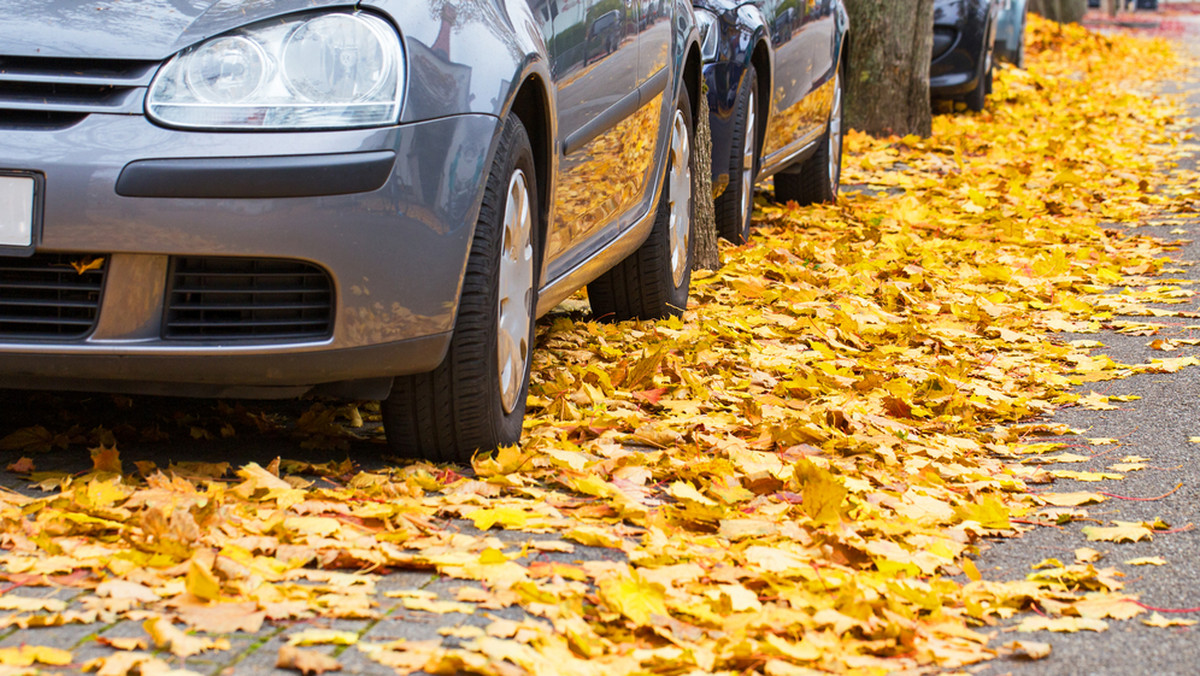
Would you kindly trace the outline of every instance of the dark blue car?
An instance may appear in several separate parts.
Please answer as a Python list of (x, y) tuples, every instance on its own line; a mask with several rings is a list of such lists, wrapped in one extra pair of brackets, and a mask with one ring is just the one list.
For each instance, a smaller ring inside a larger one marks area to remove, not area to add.
[(930, 73), (930, 90), (933, 98), (963, 101), (972, 111), (981, 111), (984, 107), (987, 94), (991, 91), (997, 27), (1001, 4), (998, 0), (934, 0), (934, 29), (932, 59)]
[(841, 0), (693, 0), (700, 31), (713, 141), (712, 158), (718, 232), (725, 238), (738, 244), (748, 239), (754, 182), (774, 175), (775, 199), (805, 204), (835, 199), (840, 177), (842, 135), (842, 66), (849, 21)]

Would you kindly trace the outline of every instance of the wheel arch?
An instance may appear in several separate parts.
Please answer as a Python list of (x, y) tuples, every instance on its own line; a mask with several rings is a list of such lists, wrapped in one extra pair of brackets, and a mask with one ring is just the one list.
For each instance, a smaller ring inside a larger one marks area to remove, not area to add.
[(755, 140), (759, 153), (761, 154), (765, 139), (765, 135), (770, 112), (772, 85), (771, 57), (768, 42), (763, 34), (756, 42), (750, 57), (750, 63), (755, 69), (759, 95), (757, 102), (757, 120), (755, 132), (756, 136)]
[(702, 61), (699, 46), (693, 42), (689, 47), (684, 63), (682, 80), (681, 85), (682, 89), (681, 93), (686, 93), (693, 112), (693, 133), (697, 124), (701, 102), (703, 74), (702, 69)]
[(539, 261), (544, 250), (550, 214), (550, 200), (554, 170), (554, 126), (548, 84), (541, 74), (535, 72), (527, 75), (522, 81), (514, 96), (507, 112), (516, 116), (526, 129), (534, 155), (538, 209), (538, 223)]

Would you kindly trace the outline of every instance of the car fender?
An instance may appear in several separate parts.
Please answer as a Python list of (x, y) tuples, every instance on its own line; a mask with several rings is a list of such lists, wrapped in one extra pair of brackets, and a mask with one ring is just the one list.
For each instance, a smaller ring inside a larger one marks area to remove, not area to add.
[(835, 4), (836, 9), (835, 16), (835, 30), (836, 32), (834, 61), (835, 65), (840, 65), (842, 61), (851, 29), (849, 15), (844, 3), (839, 0)]
[(538, 24), (525, 2), (518, 0), (505, 1), (473, 0), (441, 4), (435, 9), (433, 4), (408, 0), (372, 0), (360, 6), (384, 14), (398, 29), (402, 37), (407, 65), (406, 89), (401, 122), (406, 123), (459, 114), (481, 113), (501, 117), (512, 103), (513, 95), (526, 73), (537, 69), (536, 62), (546, 60), (546, 50), (538, 30)]
[(702, 63), (698, 63), (695, 75), (696, 81), (691, 83), (684, 82), (688, 56), (694, 51), (698, 60), (700, 49), (697, 25), (692, 5), (689, 0), (676, 0), (674, 7), (673, 20), (676, 24), (676, 39), (673, 45), (673, 89), (676, 99), (683, 90), (684, 85), (690, 85), (694, 88), (691, 94), (694, 99), (693, 103), (697, 103), (700, 90), (701, 73)]

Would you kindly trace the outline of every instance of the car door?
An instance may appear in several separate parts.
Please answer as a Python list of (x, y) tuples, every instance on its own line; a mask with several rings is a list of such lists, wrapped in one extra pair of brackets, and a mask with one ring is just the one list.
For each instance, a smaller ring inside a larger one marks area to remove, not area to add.
[(674, 109), (668, 86), (671, 81), (670, 63), (672, 51), (674, 0), (635, 0), (638, 19), (639, 60), (636, 81), (639, 91), (639, 109), (626, 126), (626, 136), (630, 150), (637, 148), (637, 152), (627, 152), (628, 165), (633, 172), (629, 180), (637, 180), (632, 208), (622, 220), (622, 227), (628, 227), (639, 217), (652, 209), (655, 193), (646, 187), (656, 178), (651, 171), (654, 147), (664, 147), (670, 140), (670, 116)]
[(769, 23), (770, 34), (775, 56), (774, 78), (767, 132), (764, 139), (763, 158), (764, 166), (773, 164), (798, 150), (818, 135), (821, 122), (815, 114), (813, 101), (807, 99), (822, 74), (824, 60), (816, 53), (822, 41), (820, 36), (819, 9), (820, 0), (764, 0), (759, 4)]
[(619, 218), (634, 198), (637, 182), (630, 179), (637, 169), (628, 165), (627, 121), (637, 110), (638, 41), (635, 0), (550, 0), (553, 12), (553, 33), (549, 45), (551, 67), (557, 90), (559, 168), (553, 214), (546, 237), (543, 280), (549, 282), (579, 264), (619, 233)]

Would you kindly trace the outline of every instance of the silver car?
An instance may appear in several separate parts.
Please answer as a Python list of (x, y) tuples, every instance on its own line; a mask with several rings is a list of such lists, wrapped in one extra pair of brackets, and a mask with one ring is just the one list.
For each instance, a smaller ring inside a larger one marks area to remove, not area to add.
[(700, 56), (690, 1), (612, 0), (377, 0), (352, 5), (332, 0), (99, 0), (0, 0), (0, 321), (0, 387), (239, 397), (294, 397), (308, 392), (382, 400), (389, 442), (396, 452), (452, 461), (520, 438), (536, 318), (585, 284), (597, 317), (615, 319), (677, 315), (687, 304), (692, 251), (693, 112), (700, 96)]

